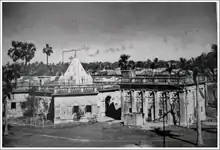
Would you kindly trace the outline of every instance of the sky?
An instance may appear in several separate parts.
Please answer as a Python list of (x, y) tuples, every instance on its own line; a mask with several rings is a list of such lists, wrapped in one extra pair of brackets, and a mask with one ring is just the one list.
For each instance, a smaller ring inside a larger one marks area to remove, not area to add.
[[(106, 61), (114, 62), (118, 60), (121, 54), (126, 54), (130, 55), (132, 60), (139, 61), (156, 58), (164, 60), (177, 60), (181, 57), (189, 58), (198, 56), (203, 52), (207, 52), (211, 51), (210, 44), (217, 44), (217, 28), (216, 3), (183, 2), (169, 3), (132, 2), (120, 3), (114, 2), (104, 3), (93, 3), (89, 2), (85, 3), (68, 2), (64, 3), (47, 2), (3, 2), (3, 18), (2, 60), (3, 64), (11, 61), (7, 54), (8, 49), (12, 47), (11, 44), (13, 40), (17, 41), (30, 42), (34, 43), (37, 49), (34, 57), (30, 62), (41, 61), (46, 62), (46, 57), (42, 50), (47, 43), (52, 47), (54, 52), (49, 58), (49, 63), (56, 63), (62, 60), (62, 50), (81, 49), (81, 51), (77, 52), (77, 57), (83, 62)], [(69, 61), (69, 56), (74, 56), (74, 52), (64, 53), (64, 61)], [(87, 50), (82, 48), (87, 46)]]

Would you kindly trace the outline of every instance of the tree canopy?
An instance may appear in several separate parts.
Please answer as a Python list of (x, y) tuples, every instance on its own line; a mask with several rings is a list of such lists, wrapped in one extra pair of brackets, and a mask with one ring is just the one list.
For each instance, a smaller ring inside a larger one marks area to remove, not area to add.
[[(148, 59), (144, 61), (133, 61), (131, 56), (130, 56), (126, 54), (122, 54), (119, 58), (119, 60), (114, 62), (89, 62), (91, 63), (82, 62), (82, 64), (85, 70), (93, 73), (98, 72), (103, 69), (111, 69), (115, 70), (115, 69), (119, 68), (123, 70), (127, 70), (139, 68), (142, 69), (148, 69), (165, 68), (168, 73), (172, 72), (174, 69), (189, 70), (193, 68), (191, 67), (190, 69), (190, 66), (192, 59), (187, 60), (186, 58), (181, 58), (178, 60), (168, 60), (170, 61), (159, 60), (157, 57), (153, 60)], [(25, 66), (25, 65), (24, 61), (17, 64), (21, 67), (20, 72), (22, 76), (40, 76), (44, 75), (51, 76), (60, 75), (66, 71), (70, 63), (70, 62), (61, 63), (63, 62), (56, 63), (49, 63), (48, 66), (41, 61), (41, 62), (36, 61)], [(209, 53), (203, 53), (197, 57), (193, 58), (196, 61), (193, 64), (205, 69), (205, 73), (210, 77), (214, 78), (215, 74), (215, 70), (217, 67), (217, 46), (213, 44), (212, 50), (211, 48)], [(15, 50), (9, 54), (12, 56), (13, 60), (17, 60), (22, 56), (18, 56), (21, 54), (17, 54), (13, 55), (13, 53), (16, 53), (20, 51), (20, 49), (15, 47), (20, 44), (22, 43), (18, 43), (12, 42), (16, 50)]]
[(19, 60), (20, 60), (24, 61), (25, 65), (26, 66), (29, 61), (30, 63), (30, 60), (34, 57), (36, 49), (35, 45), (32, 43), (23, 42), (17, 41), (12, 41), (12, 48), (9, 49), (8, 52), (9, 57), (15, 62)]

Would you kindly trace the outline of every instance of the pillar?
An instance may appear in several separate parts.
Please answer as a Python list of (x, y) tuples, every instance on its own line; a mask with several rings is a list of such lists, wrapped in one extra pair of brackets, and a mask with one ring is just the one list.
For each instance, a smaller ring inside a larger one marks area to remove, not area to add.
[(159, 118), (159, 107), (160, 109), (159, 104), (159, 92), (155, 91), (154, 93), (155, 103), (155, 119)]
[[(151, 112), (151, 120), (153, 121), (155, 118), (155, 113), (154, 115), (155, 109), (155, 99), (153, 98), (155, 98), (154, 94), (150, 96), (149, 94), (150, 97), (148, 98), (151, 98), (152, 102), (153, 102)], [(151, 91), (149, 92), (153, 92), (155, 91)]]
[(131, 93), (127, 93), (131, 91), (124, 91), (124, 97), (123, 102), (124, 100), (123, 108), (124, 106), (123, 111), (124, 109), (123, 113), (124, 111), (124, 115), (129, 113), (129, 103), (131, 99), (130, 94)]
[(132, 114), (133, 112), (136, 113), (137, 113), (137, 101), (136, 94), (137, 96), (137, 91), (132, 90), (131, 94), (132, 100), (132, 108), (131, 106), (132, 110)]
[(186, 92), (185, 91), (180, 93), (179, 94), (180, 108), (180, 125), (182, 126), (186, 126), (187, 125), (186, 122), (186, 113), (187, 115), (186, 110)]
[(71, 88), (69, 86), (68, 91), (68, 93), (71, 93)]
[(167, 115), (167, 121), (168, 125), (173, 125), (173, 117), (170, 111), (171, 111), (171, 106), (173, 99), (172, 101), (173, 97), (173, 92), (169, 91), (171, 92), (168, 92), (167, 103), (167, 112), (169, 112)]
[(56, 95), (57, 91), (57, 87), (54, 88), (54, 92)]
[(149, 92), (147, 91), (142, 91), (143, 93), (143, 108), (144, 118), (144, 122), (145, 124), (148, 118), (148, 100)]
[(124, 100), (124, 91), (122, 90), (120, 90), (121, 102), (121, 120), (124, 121), (124, 103), (125, 105)]

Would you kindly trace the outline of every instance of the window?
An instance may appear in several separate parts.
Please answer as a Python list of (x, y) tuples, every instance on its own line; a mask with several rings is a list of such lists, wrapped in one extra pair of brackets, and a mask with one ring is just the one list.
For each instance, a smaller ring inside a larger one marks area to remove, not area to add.
[(92, 110), (91, 105), (87, 105), (86, 108), (86, 112), (92, 112)]
[(149, 121), (152, 120), (151, 109), (148, 109), (148, 119)]
[(11, 104), (11, 109), (16, 109), (16, 104), (17, 103), (13, 102)]
[(140, 113), (143, 113), (143, 108), (140, 108)]
[(203, 112), (203, 107), (201, 107), (201, 112)]
[(159, 109), (159, 116), (162, 117), (162, 109)]
[(73, 113), (78, 113), (79, 111), (79, 106), (73, 106)]
[(132, 108), (129, 108), (129, 113), (132, 113)]

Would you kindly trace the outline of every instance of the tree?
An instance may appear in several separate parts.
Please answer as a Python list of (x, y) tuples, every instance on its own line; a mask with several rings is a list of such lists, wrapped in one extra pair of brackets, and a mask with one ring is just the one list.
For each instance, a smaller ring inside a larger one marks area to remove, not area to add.
[(180, 58), (180, 63), (179, 65), (180, 69), (178, 73), (183, 70), (185, 71), (185, 75), (190, 78), (192, 78), (194, 83), (196, 86), (196, 108), (197, 132), (197, 144), (198, 146), (202, 146), (204, 143), (203, 144), (202, 131), (201, 122), (200, 115), (199, 115), (201, 111), (199, 110), (201, 109), (198, 97), (199, 90), (198, 75), (202, 73), (204, 73), (205, 67), (204, 69), (204, 65), (200, 65), (206, 60), (202, 59), (205, 57), (198, 57), (195, 59), (196, 58), (191, 58), (191, 59), (187, 61), (186, 59), (182, 58)]
[(23, 44), (22, 53), (22, 60), (26, 61), (25, 62), (25, 66), (27, 66), (27, 63), (30, 62), (31, 59), (34, 58), (35, 53), (36, 49), (34, 44), (32, 43), (25, 43)]
[(145, 61), (145, 68), (151, 68), (152, 61), (150, 59), (147, 59), (146, 63)]
[[(212, 48), (212, 51), (210, 52), (206, 55), (205, 56), (204, 66), (206, 67), (205, 72), (206, 74), (213, 83), (213, 91), (212, 91), (215, 102), (215, 106), (217, 111), (217, 95), (216, 97), (217, 93), (217, 76), (215, 72), (215, 70), (217, 67), (217, 45), (215, 44), (213, 44), (211, 48)], [(207, 104), (208, 106), (208, 103)]]
[(192, 58), (193, 59), (189, 60), (189, 69), (192, 70), (192, 74), (191, 75), (193, 79), (193, 81), (196, 86), (196, 112), (197, 128), (197, 146), (201, 146), (204, 145), (202, 135), (202, 129), (200, 115), (201, 110), (199, 109), (201, 109), (198, 97), (199, 91), (199, 80), (198, 78), (199, 74), (204, 73), (205, 68), (203, 67), (205, 66), (201, 65), (204, 61), (203, 57), (197, 57), (196, 59)]
[(129, 62), (128, 61), (130, 57), (129, 55), (123, 54), (120, 56), (119, 62), (119, 66), (121, 69), (122, 70), (128, 70), (129, 66), (128, 65)]
[[(175, 100), (172, 104), (169, 100), (170, 110), (169, 111), (172, 116), (174, 125), (176, 125), (176, 120), (175, 105), (176, 101)], [(169, 74), (169, 80), (171, 77), (171, 73), (172, 75), (173, 70), (175, 67), (175, 66), (171, 61), (166, 64), (166, 68), (164, 72), (166, 72), (166, 70)], [(169, 115), (168, 117), (170, 117)]]
[(167, 72), (169, 73), (169, 79), (171, 77), (172, 73), (175, 68), (175, 66), (171, 61), (166, 64), (166, 69), (160, 73)]
[(12, 49), (11, 47), (8, 51), (8, 56), (15, 62), (20, 59), (22, 59), (23, 55), (22, 57), (22, 47), (23, 43), (18, 41), (12, 41)]
[(169, 77), (171, 77), (172, 73), (175, 68), (175, 65), (171, 62), (170, 62), (166, 65), (166, 69), (169, 73)]
[(189, 61), (188, 61), (184, 58), (181, 57), (178, 64), (179, 71), (175, 74), (179, 77), (180, 77), (181, 72), (184, 71), (184, 74), (187, 75), (187, 72), (188, 74), (190, 68), (189, 67)]
[(47, 67), (48, 65), (48, 56), (50, 56), (53, 52), (52, 47), (48, 46), (50, 45), (48, 44), (47, 43), (45, 48), (43, 48), (43, 53), (47, 54), (46, 55)]
[[(122, 75), (124, 76), (128, 76), (133, 75), (129, 73), (131, 73), (131, 69), (132, 70), (134, 69), (136, 64), (133, 60), (129, 60), (130, 56), (125, 54), (121, 55), (118, 63), (121, 70)], [(128, 71), (129, 69), (130, 71)]]
[(31, 61), (30, 60), (34, 57), (36, 49), (34, 44), (32, 43), (23, 42), (17, 41), (12, 41), (12, 48), (9, 49), (8, 52), (9, 57), (11, 57), (15, 63), (18, 60), (23, 60), (25, 62), (25, 66), (27, 66), (27, 63)]
[[(13, 62), (17, 62), (19, 60), (23, 60), (25, 64), (23, 71), (25, 72), (26, 66), (27, 68), (27, 63), (31, 61), (30, 60), (34, 57), (36, 49), (34, 44), (25, 42), (25, 43), (18, 41), (12, 41), (12, 49), (11, 47), (8, 51), (8, 55), (11, 59), (12, 57)], [(17, 83), (17, 78), (19, 78), (15, 76), (15, 83)], [(16, 70), (16, 68), (13, 69)]]
[(18, 71), (13, 69), (17, 68), (13, 66), (14, 64), (13, 65), (7, 64), (4, 66), (3, 67), (2, 71), (3, 87), (3, 96), (4, 112), (4, 118), (5, 122), (4, 131), (4, 135), (8, 135), (8, 129), (7, 112), (7, 99), (11, 100), (12, 91), (14, 87), (12, 83), (12, 82), (15, 78), (16, 77), (20, 77), (19, 73), (17, 72)]
[(134, 69), (136, 64), (133, 60), (129, 60), (128, 63), (128, 69), (133, 70)]
[(137, 61), (136, 66), (136, 67), (140, 68), (144, 68), (144, 62), (140, 61)]
[(153, 75), (154, 77), (155, 73), (155, 69), (157, 68), (158, 58), (155, 58), (151, 64), (150, 68), (152, 69)]
[[(25, 110), (23, 115), (25, 116), (23, 117), (28, 117), (30, 121), (31, 117), (32, 118), (32, 122), (34, 125), (35, 128), (36, 120), (36, 116), (38, 113), (39, 103), (39, 99), (38, 101), (37, 97), (34, 96), (34, 92), (35, 92), (37, 87), (32, 87), (30, 88), (29, 89), (29, 95), (30, 96), (26, 97), (25, 105), (23, 102), (22, 104), (24, 105), (21, 105), (21, 108)], [(31, 124), (31, 121), (30, 122)]]

